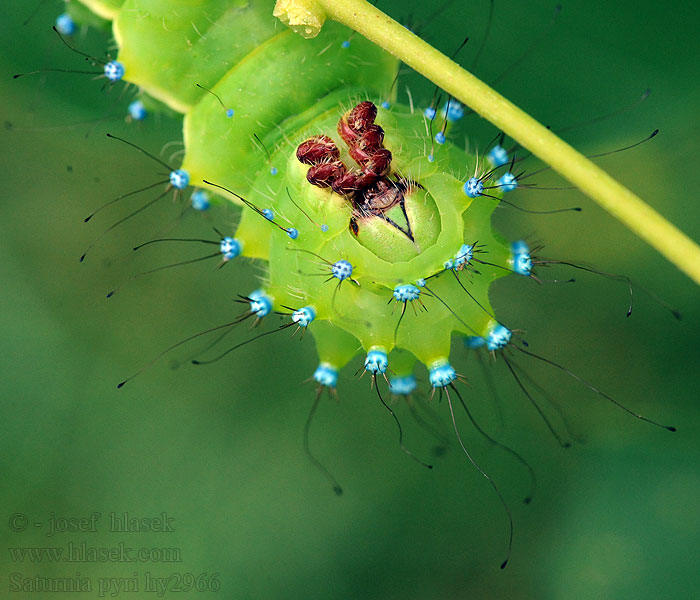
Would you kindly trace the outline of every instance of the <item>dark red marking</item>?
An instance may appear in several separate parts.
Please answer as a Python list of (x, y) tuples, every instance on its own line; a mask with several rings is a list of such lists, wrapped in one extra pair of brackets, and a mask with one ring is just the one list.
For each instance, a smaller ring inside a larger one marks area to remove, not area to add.
[(311, 138), (303, 142), (297, 149), (296, 155), (298, 160), (304, 164), (312, 165), (316, 165), (340, 158), (340, 152), (334, 141), (330, 137), (323, 135), (319, 135)]
[(350, 230), (357, 236), (359, 232), (359, 222), (363, 219), (379, 217), (391, 224), (413, 240), (410, 224), (407, 230), (400, 227), (384, 214), (394, 206), (400, 205), (405, 215), (404, 198), (406, 193), (413, 184), (402, 178), (390, 179), (392, 156), (391, 151), (383, 147), (384, 130), (374, 122), (377, 115), (377, 108), (372, 102), (366, 101), (359, 104), (342, 116), (338, 123), (337, 132), (348, 148), (349, 156), (359, 165), (359, 170), (351, 170), (339, 159), (340, 153), (338, 147), (330, 137), (323, 135), (314, 136), (301, 143), (297, 149), (297, 158), (301, 163), (311, 165), (307, 173), (307, 180), (313, 185), (323, 188), (331, 187), (333, 191), (346, 197), (353, 207), (353, 215), (350, 222)]
[(339, 160), (320, 164), (310, 167), (307, 173), (307, 180), (313, 185), (324, 188), (332, 186), (335, 181), (347, 174), (347, 170), (344, 164)]

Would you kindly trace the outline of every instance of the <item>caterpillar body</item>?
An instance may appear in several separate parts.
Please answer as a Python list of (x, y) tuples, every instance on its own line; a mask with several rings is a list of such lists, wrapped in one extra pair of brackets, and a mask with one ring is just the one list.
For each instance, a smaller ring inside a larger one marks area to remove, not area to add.
[[(484, 366), (486, 350), (507, 379), (506, 367), (525, 394), (519, 397), (529, 412), (540, 401), (562, 434), (552, 433), (563, 446), (576, 438), (554, 400), (512, 358), (530, 349), (503, 322), (490, 303), (491, 282), (508, 275), (531, 276), (540, 266), (526, 243), (506, 241), (491, 225), (492, 214), (518, 181), (502, 143), (475, 155), (453, 144), (447, 115), (458, 119), (460, 107), (454, 102), (435, 101), (424, 111), (396, 104), (397, 61), (348, 30), (327, 22), (318, 38), (305, 41), (272, 18), (273, 1), (72, 0), (58, 30), (67, 37), (82, 23), (111, 30), (120, 48), (113, 60), (123, 69), (122, 80), (138, 87), (138, 97), (129, 109), (129, 119), (138, 120), (157, 111), (184, 116), (184, 162), (171, 172), (171, 186), (194, 188), (191, 206), (204, 211), (213, 202), (240, 207), (240, 225), (222, 235), (220, 257), (229, 265), (222, 272), (232, 294), (240, 293), (250, 319), (262, 320), (260, 328), (243, 336), (245, 343), (280, 330), (270, 322), (277, 311), (287, 326), (308, 329), (317, 347), (319, 366), (299, 375), (297, 381), (313, 373), (317, 394), (304, 431), (308, 454), (308, 428), (322, 393), (340, 386), (339, 371), (352, 360), (371, 375), (376, 391), (390, 389), (399, 402), (396, 415), (427, 406), (416, 397), (418, 361), (428, 368), (430, 385), (443, 401), (438, 408), (449, 420), (453, 402), (462, 401), (452, 365), (468, 354)], [(234, 277), (243, 256), (264, 268), (261, 285), (243, 289)], [(437, 425), (423, 428), (441, 443), (435, 450), (455, 449), (436, 413)], [(462, 420), (478, 415), (479, 394), (470, 390)], [(210, 393), (232, 408), (230, 388), (212, 388)], [(284, 412), (265, 398), (254, 406), (276, 416)], [(237, 367), (257, 360), (250, 344)], [(260, 356), (266, 373), (275, 373), (274, 358)], [(178, 326), (174, 341), (191, 332), (191, 324)], [(480, 474), (491, 478), (472, 460), (457, 431), (457, 440)], [(487, 442), (503, 447), (471, 421)], [(235, 379), (236, 390), (255, 391)], [(80, 38), (66, 40), (80, 49)], [(274, 429), (265, 427), (266, 436), (275, 437)], [(342, 410), (357, 408), (345, 401)], [(153, 296), (160, 301), (165, 289)], [(381, 466), (382, 476), (392, 467)]]
[[(506, 172), (481, 165), (476, 157), (453, 145), (424, 114), (393, 104), (392, 91), (398, 68), (396, 60), (359, 36), (347, 44), (348, 30), (330, 23), (315, 40), (305, 40), (272, 18), (273, 1), (223, 0), (137, 0), (85, 1), (99, 16), (113, 20), (113, 31), (119, 50), (115, 63), (123, 69), (123, 79), (184, 116), (185, 154), (181, 169), (190, 185), (210, 189), (235, 202), (266, 209), (244, 210), (235, 236), (241, 255), (267, 261), (267, 274), (261, 292), (273, 311), (307, 308), (312, 318), (301, 322), (316, 338), (320, 362), (316, 380), (334, 388), (338, 371), (361, 351), (381, 359), (378, 365), (368, 358), (365, 366), (374, 374), (390, 373), (400, 381), (411, 376), (416, 358), (429, 368), (433, 387), (445, 387), (458, 376), (449, 361), (452, 334), (487, 339), (499, 325), (488, 300), (489, 283), (514, 271), (514, 255), (508, 243), (491, 228), (490, 216), (503, 192), (496, 180)], [(472, 259), (481, 250), (489, 255), (472, 274), (467, 295), (458, 273), (472, 269)], [(405, 306), (414, 302), (429, 303), (430, 324)], [(469, 193), (466, 182), (491, 189), (492, 194)], [(397, 312), (393, 299), (404, 306)]]

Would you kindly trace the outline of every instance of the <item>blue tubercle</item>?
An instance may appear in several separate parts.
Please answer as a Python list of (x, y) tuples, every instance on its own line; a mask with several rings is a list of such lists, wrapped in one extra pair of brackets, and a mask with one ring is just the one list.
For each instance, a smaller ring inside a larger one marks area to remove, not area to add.
[(492, 328), (487, 337), (486, 344), (488, 350), (493, 351), (503, 349), (511, 341), (512, 333), (508, 328), (498, 323), (496, 326)]
[(287, 228), (286, 230), (288, 235), (292, 240), (297, 239), (299, 235), (299, 231), (295, 228)]
[(508, 172), (503, 175), (498, 179), (496, 183), (499, 188), (504, 192), (509, 192), (514, 190), (518, 187), (518, 183), (516, 177), (512, 173)]
[(517, 274), (525, 276), (530, 276), (532, 269), (532, 263), (531, 256), (527, 253), (522, 253), (513, 256), (513, 271)]
[(274, 212), (270, 209), (263, 209), (262, 212), (263, 215), (266, 219), (271, 221), (274, 220)]
[(416, 285), (419, 287), (425, 287), (426, 285), (426, 280), (423, 278), (418, 278), (420, 279), (416, 280)]
[(442, 108), (442, 114), (446, 117), (448, 121), (453, 122), (460, 120), (464, 117), (464, 106), (456, 100), (452, 99)]
[(353, 272), (353, 267), (351, 263), (346, 260), (342, 259), (332, 264), (331, 268), (333, 277), (334, 277), (342, 281), (351, 277)]
[(430, 120), (434, 119), (436, 115), (436, 109), (432, 107), (429, 107), (424, 110), (424, 116)]
[(298, 324), (301, 327), (308, 327), (309, 324), (315, 320), (316, 313), (313, 307), (309, 306), (306, 306), (294, 311), (291, 317), (293, 322)]
[(313, 379), (321, 385), (330, 388), (335, 388), (338, 380), (338, 371), (329, 363), (325, 362), (321, 362), (313, 374)]
[(77, 28), (75, 23), (68, 13), (63, 13), (57, 17), (55, 24), (56, 28), (60, 34), (69, 36), (74, 34)]
[(179, 190), (183, 190), (189, 185), (190, 177), (187, 171), (181, 169), (177, 169), (170, 172), (169, 178), (170, 184), (175, 188)]
[(211, 205), (209, 195), (206, 191), (201, 189), (197, 189), (191, 194), (190, 201), (193, 208), (198, 211), (205, 211), (209, 209)]
[(350, 47), (350, 41), (348, 40), (346, 40), (341, 43), (341, 47), (346, 49)]
[(505, 165), (509, 160), (508, 154), (505, 148), (500, 145), (495, 145), (489, 152), (487, 156), (490, 163), (493, 167), (499, 167)]
[(373, 375), (386, 373), (388, 365), (388, 357), (385, 350), (376, 348), (369, 351), (365, 360), (364, 365), (365, 370), (373, 374)]
[(220, 245), (220, 250), (223, 256), (224, 260), (228, 261), (233, 259), (239, 256), (243, 249), (243, 245), (241, 241), (235, 238), (230, 237), (226, 237), (221, 240)]
[(321, 231), (325, 233), (326, 232), (329, 230), (329, 226), (326, 224), (322, 224), (320, 227)]
[(421, 292), (419, 288), (414, 285), (410, 284), (400, 284), (394, 287), (393, 294), (394, 297), (397, 301), (402, 302), (412, 301), (419, 298)]
[(270, 174), (274, 176), (278, 174), (278, 169), (274, 166), (270, 168)]
[(452, 268), (456, 270), (462, 270), (472, 262), (474, 249), (472, 245), (462, 244), (459, 250), (455, 254), (453, 262)]
[(429, 380), (433, 388), (441, 387), (445, 387), (457, 379), (457, 374), (455, 370), (446, 359), (444, 359), (434, 362), (429, 371)]
[(525, 276), (529, 276), (531, 274), (532, 266), (532, 261), (528, 244), (522, 240), (517, 240), (511, 244), (511, 248), (512, 256), (511, 261), (513, 265), (513, 271), (517, 274)]
[(227, 118), (231, 118), (233, 117), (235, 113), (234, 109), (230, 108), (228, 108), (225, 113)]
[(124, 77), (125, 73), (125, 68), (120, 62), (116, 61), (108, 61), (104, 66), (104, 74), (107, 79), (111, 82), (115, 82), (120, 80)]
[(257, 318), (262, 318), (269, 314), (272, 310), (272, 299), (261, 290), (257, 290), (248, 295), (250, 302), (250, 310)]
[(147, 116), (147, 111), (142, 101), (140, 100), (135, 100), (129, 104), (128, 109), (128, 113), (131, 118), (136, 121), (144, 120)]
[(393, 395), (408, 396), (414, 392), (417, 387), (417, 382), (414, 375), (408, 375), (404, 376), (399, 376), (390, 378), (389, 383), (389, 390)]
[(464, 184), (463, 188), (466, 195), (471, 198), (475, 198), (483, 194), (484, 187), (483, 182), (476, 177), (472, 177)]
[(390, 102), (385, 100), (381, 103), (381, 107), (387, 110), (388, 110), (392, 107), (391, 106)]
[(445, 143), (446, 139), (446, 137), (443, 131), (439, 131), (435, 136), (435, 140), (437, 143), (441, 145)]

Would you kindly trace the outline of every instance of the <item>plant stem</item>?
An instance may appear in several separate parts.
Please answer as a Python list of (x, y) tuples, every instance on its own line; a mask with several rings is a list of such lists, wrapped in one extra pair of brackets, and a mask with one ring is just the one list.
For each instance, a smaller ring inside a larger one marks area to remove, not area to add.
[[(292, 15), (290, 25), (305, 25), (301, 32), (307, 35), (315, 35), (322, 24), (324, 16), (346, 25), (389, 52), (489, 121), (550, 166), (652, 246), (700, 285), (700, 247), (637, 196), (526, 113), (514, 105), (487, 85), (365, 0), (279, 0), (277, 6), (284, 5), (285, 12)], [(292, 21), (301, 14), (315, 22), (308, 28), (308, 21)]]

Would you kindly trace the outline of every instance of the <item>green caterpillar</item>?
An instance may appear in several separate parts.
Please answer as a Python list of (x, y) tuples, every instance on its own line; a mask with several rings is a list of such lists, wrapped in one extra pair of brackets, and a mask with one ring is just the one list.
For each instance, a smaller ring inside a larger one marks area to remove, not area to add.
[[(489, 283), (513, 271), (513, 253), (489, 221), (502, 193), (493, 176), (480, 178), (478, 185), (495, 187), (489, 195), (468, 196), (462, 175), (488, 172), (475, 157), (448, 142), (434, 142), (430, 119), (403, 106), (389, 105), (398, 66), (396, 60), (359, 36), (347, 44), (348, 30), (330, 23), (316, 39), (305, 40), (273, 19), (271, 1), (189, 0), (135, 0), (102, 2), (84, 1), (99, 16), (111, 19), (124, 79), (177, 112), (184, 113), (185, 156), (181, 167), (190, 184), (220, 192), (232, 201), (265, 208), (273, 224), (258, 211), (244, 209), (235, 238), (242, 255), (266, 261), (268, 269), (262, 289), (251, 300), (251, 311), (261, 318), (271, 310), (295, 310), (293, 318), (315, 336), (321, 366), (315, 375), (320, 384), (335, 388), (338, 371), (361, 351), (367, 353), (366, 368), (374, 375), (389, 371), (398, 383), (412, 376), (416, 358), (429, 369), (433, 387), (445, 387), (458, 377), (449, 363), (451, 335), (488, 339), (499, 326), (488, 299)], [(488, 264), (481, 263), (467, 294), (458, 275), (481, 249), (488, 252)], [(329, 146), (321, 157), (298, 156), (302, 144), (318, 144), (320, 139)], [(422, 309), (429, 302), (429, 318), (406, 310), (407, 302)], [(338, 167), (344, 176), (325, 173), (314, 181), (313, 173)], [(269, 154), (269, 163), (261, 161), (261, 145)], [(404, 304), (398, 312), (392, 300)], [(271, 85), (285, 93), (271, 93)]]
[[(189, 185), (219, 194), (219, 201), (242, 206), (240, 225), (221, 251), (229, 261), (241, 255), (258, 261), (266, 268), (261, 288), (242, 297), (250, 307), (244, 317), (262, 319), (275, 310), (289, 319), (287, 325), (310, 330), (315, 340), (320, 363), (313, 376), (318, 384), (315, 410), (322, 390), (336, 388), (340, 369), (362, 354), (378, 394), (383, 375), (395, 395), (409, 397), (417, 386), (414, 371), (418, 361), (428, 369), (433, 390), (445, 391), (452, 412), (450, 393), (457, 394), (457, 373), (450, 363), (450, 349), (455, 337), (469, 347), (499, 351), (518, 339), (498, 320), (488, 298), (491, 282), (510, 274), (530, 275), (534, 263), (524, 242), (509, 243), (492, 228), (491, 215), (518, 178), (509, 179), (508, 159), (470, 153), (452, 144), (444, 134), (449, 126), (450, 102), (441, 113), (436, 102), (429, 115), (395, 103), (396, 60), (339, 25), (326, 24), (318, 37), (307, 41), (272, 18), (273, 1), (137, 0), (69, 3), (69, 15), (77, 22), (110, 25), (120, 50), (111, 65), (125, 81), (137, 85), (146, 108), (184, 114), (185, 155), (181, 167), (172, 173), (183, 179), (175, 187)], [(488, 441), (500, 445), (474, 424)]]

